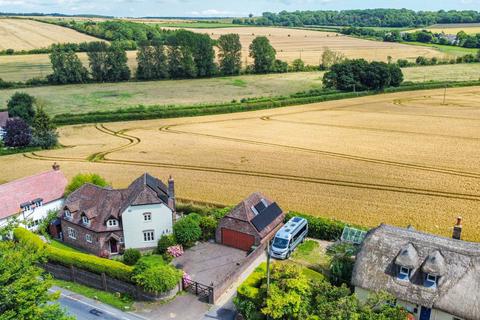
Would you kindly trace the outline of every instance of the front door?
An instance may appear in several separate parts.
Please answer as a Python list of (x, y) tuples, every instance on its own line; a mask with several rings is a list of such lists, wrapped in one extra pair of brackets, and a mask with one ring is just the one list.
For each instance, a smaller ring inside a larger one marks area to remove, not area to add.
[(421, 308), (420, 319), (418, 320), (430, 320), (431, 314), (431, 310), (432, 309), (423, 307)]
[(118, 253), (118, 245), (116, 240), (112, 238), (112, 239), (109, 240), (110, 248), (110, 252), (113, 253)]

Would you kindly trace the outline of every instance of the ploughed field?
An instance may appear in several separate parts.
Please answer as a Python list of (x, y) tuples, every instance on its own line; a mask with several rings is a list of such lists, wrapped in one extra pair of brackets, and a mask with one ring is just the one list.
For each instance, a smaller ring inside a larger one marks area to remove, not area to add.
[(21, 50), (29, 50), (33, 49), (46, 48), (53, 44), (60, 43), (77, 43), (94, 41), (98, 41), (97, 38), (84, 34), (78, 32), (68, 28), (63, 27), (31, 20), (22, 19), (0, 18), (0, 50), (12, 49), (20, 51)]
[(171, 174), (175, 177), (178, 197), (232, 205), (253, 191), (261, 191), (272, 197), (284, 208), (342, 220), (361, 225), (376, 226), (382, 222), (402, 226), (412, 225), (417, 229), (449, 236), (456, 216), (464, 217), (464, 235), (466, 239), (480, 241), (480, 107), (480, 87), (448, 89), (446, 103), (442, 104), (444, 90), (434, 90), (398, 93), (244, 113), (188, 118), (69, 126), (60, 128), (60, 141), (65, 147), (61, 149), (0, 157), (1, 180), (7, 181), (49, 169), (56, 160), (69, 178), (79, 172), (98, 172), (112, 182), (114, 187), (125, 187), (139, 174), (147, 171), (163, 179)]

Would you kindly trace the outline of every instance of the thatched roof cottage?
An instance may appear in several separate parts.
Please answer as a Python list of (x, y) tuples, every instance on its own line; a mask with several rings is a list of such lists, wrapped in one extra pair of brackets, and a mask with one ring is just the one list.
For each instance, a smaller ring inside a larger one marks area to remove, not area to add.
[(353, 272), (352, 283), (359, 298), (365, 298), (369, 292), (382, 290), (394, 295), (399, 303), (406, 307), (409, 312), (418, 320), (458, 320), (463, 319), (476, 320), (480, 319), (480, 244), (467, 242), (459, 240), (461, 232), (461, 219), (454, 228), (454, 239), (446, 238), (420, 232), (410, 228), (399, 228), (386, 225), (382, 225), (370, 231), (367, 235), (358, 254)]

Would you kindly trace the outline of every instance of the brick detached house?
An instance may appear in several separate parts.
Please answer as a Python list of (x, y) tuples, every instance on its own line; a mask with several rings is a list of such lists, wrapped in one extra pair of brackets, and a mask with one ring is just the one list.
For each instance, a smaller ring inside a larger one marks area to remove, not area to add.
[(453, 239), (428, 234), (409, 228), (405, 229), (386, 225), (382, 225), (368, 232), (357, 257), (353, 272), (352, 283), (355, 287), (355, 292), (361, 300), (366, 299), (369, 292), (382, 290), (391, 294), (397, 299), (397, 303), (405, 307), (411, 314), (410, 319), (423, 320), (480, 320), (480, 244), (461, 241), (461, 218), (454, 229)]
[(160, 180), (150, 175), (145, 173), (130, 184), (128, 188), (118, 190), (100, 187), (90, 184), (86, 184), (68, 196), (63, 209), (59, 214), (64, 241), (69, 244), (100, 256), (107, 256), (118, 253), (124, 249), (133, 248), (144, 250), (155, 248), (159, 238), (163, 235), (172, 233), (175, 216), (175, 202), (174, 181), (171, 177), (168, 181), (168, 187)]
[(281, 208), (275, 203), (259, 192), (250, 195), (249, 197), (242, 201), (220, 220), (219, 225), (216, 231), (216, 242), (247, 251), (253, 246), (258, 246), (264, 243), (273, 237), (278, 229), (283, 225), (283, 221), (285, 216)]
[(16, 218), (20, 221), (22, 225), (31, 230), (36, 230), (38, 226), (47, 216), (49, 212), (56, 212), (62, 208), (64, 201), (63, 196), (68, 182), (61, 170), (59, 165), (53, 164), (52, 170), (20, 179), (0, 185), (0, 227), (8, 223), (8, 219)]

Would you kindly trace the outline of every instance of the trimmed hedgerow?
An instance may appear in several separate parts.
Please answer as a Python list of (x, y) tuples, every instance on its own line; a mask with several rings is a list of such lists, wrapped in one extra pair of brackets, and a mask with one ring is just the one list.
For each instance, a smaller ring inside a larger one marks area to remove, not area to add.
[[(285, 222), (296, 216), (304, 218), (308, 221), (308, 236), (312, 238), (323, 240), (332, 241), (340, 239), (343, 229), (347, 226), (352, 226), (344, 222), (327, 218), (313, 216), (305, 214), (294, 212), (289, 212), (285, 218)], [(356, 228), (363, 229), (367, 229), (365, 227), (355, 226)]]
[(125, 281), (132, 282), (131, 278), (132, 274), (133, 268), (117, 261), (106, 259), (91, 255), (76, 252), (72, 252), (53, 247), (45, 243), (35, 234), (23, 228), (16, 228), (14, 231), (14, 238), (21, 243), (32, 246), (37, 249), (45, 248), (45, 250), (48, 261), (57, 263), (68, 267), (73, 266), (99, 274), (104, 273), (110, 277)]

